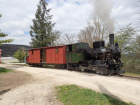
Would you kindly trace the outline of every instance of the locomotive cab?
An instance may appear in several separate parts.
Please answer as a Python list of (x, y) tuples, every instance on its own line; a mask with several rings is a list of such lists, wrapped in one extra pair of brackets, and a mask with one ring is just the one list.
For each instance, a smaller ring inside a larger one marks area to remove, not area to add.
[(89, 47), (87, 43), (84, 43), (80, 42), (82, 43), (78, 43), (67, 45), (66, 46), (66, 57), (67, 65), (67, 69), (78, 69), (79, 63), (86, 61), (86, 53), (85, 53), (87, 48)]

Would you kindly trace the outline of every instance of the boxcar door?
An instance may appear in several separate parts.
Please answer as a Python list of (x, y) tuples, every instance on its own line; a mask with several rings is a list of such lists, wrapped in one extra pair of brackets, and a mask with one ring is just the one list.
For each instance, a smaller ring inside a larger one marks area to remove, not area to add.
[(59, 56), (58, 51), (58, 47), (56, 47), (55, 50), (55, 63), (58, 64), (59, 64)]
[(41, 49), (40, 55), (41, 61), (42, 62), (46, 62), (46, 49)]

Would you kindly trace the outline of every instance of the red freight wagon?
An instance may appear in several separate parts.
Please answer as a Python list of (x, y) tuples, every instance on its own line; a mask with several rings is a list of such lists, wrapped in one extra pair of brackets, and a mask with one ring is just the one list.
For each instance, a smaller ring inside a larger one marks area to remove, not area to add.
[(66, 58), (65, 53), (66, 55), (65, 46), (55, 46), (53, 47), (47, 47), (32, 49), (29, 50), (29, 57), (27, 57), (27, 63), (31, 64), (35, 66), (38, 66), (44, 64), (49, 65), (53, 64), (51, 65), (64, 65), (62, 66), (66, 65)]

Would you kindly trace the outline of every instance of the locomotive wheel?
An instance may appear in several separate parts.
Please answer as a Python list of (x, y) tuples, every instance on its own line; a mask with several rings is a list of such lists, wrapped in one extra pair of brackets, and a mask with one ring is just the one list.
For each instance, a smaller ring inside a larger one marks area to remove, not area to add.
[(35, 64), (31, 65), (34, 67), (35, 67)]
[(100, 71), (98, 70), (97, 69), (96, 74), (100, 74)]
[(55, 65), (56, 70), (58, 67), (58, 65)]
[(39, 67), (43, 67), (42, 63), (41, 65), (40, 63)]
[(79, 70), (82, 72), (86, 71), (85, 70), (85, 68), (81, 66), (79, 66)]
[(86, 70), (83, 68), (80, 70), (83, 72)]

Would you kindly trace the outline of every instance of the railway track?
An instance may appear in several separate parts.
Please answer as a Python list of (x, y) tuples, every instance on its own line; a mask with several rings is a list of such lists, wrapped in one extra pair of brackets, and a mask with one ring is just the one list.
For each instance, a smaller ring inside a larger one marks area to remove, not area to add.
[[(131, 79), (136, 80), (140, 80), (140, 76), (134, 76), (126, 75), (120, 74), (122, 75), (111, 75), (113, 76), (123, 78)], [(78, 71), (75, 72), (79, 72), (91, 75), (92, 77), (93, 73), (95, 75), (99, 75), (95, 73), (96, 72), (90, 71), (86, 71), (84, 72)], [(27, 66), (29, 65), (17, 64), (13, 64), (16, 65), (23, 66)], [(52, 69), (57, 69), (59, 68), (48, 67), (47, 68)], [(40, 67), (42, 68), (46, 68), (46, 67)], [(72, 71), (76, 71), (74, 70), (69, 70)]]
[(140, 80), (140, 77), (136, 76), (124, 75), (120, 75), (115, 77), (118, 77), (130, 79), (136, 80)]
[[(130, 79), (133, 80), (131, 79), (136, 80), (140, 80), (140, 76), (135, 76), (120, 74), (122, 75), (111, 75), (115, 77), (124, 78)], [(96, 75), (100, 75), (101, 74), (96, 74), (95, 72), (91, 71), (82, 72), (80, 71), (75, 71), (77, 72), (86, 73), (87, 74), (91, 74), (92, 76), (92, 74)], [(101, 75), (103, 76), (109, 76), (107, 75)]]
[[(124, 78), (136, 80), (140, 80), (140, 76), (133, 76), (121, 74), (122, 75), (113, 75), (111, 76), (122, 78)], [(95, 72), (91, 71), (86, 71), (84, 72), (78, 71), (75, 72), (79, 72), (87, 74), (92, 76), (93, 74), (95, 75), (99, 75), (101, 74), (96, 74)], [(109, 76), (107, 75), (101, 75), (103, 76)]]

